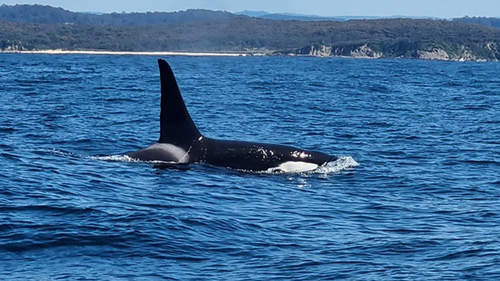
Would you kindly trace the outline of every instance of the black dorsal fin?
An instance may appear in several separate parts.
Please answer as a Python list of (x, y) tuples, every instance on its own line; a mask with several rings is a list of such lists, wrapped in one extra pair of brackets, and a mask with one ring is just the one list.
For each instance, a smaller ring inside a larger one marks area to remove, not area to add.
[(160, 71), (161, 85), (161, 103), (160, 126), (160, 138), (158, 142), (163, 143), (170, 143), (183, 148), (187, 150), (192, 144), (194, 140), (198, 139), (201, 135), (191, 118), (188, 112), (182, 97), (172, 70), (167, 62), (160, 58), (158, 61)]

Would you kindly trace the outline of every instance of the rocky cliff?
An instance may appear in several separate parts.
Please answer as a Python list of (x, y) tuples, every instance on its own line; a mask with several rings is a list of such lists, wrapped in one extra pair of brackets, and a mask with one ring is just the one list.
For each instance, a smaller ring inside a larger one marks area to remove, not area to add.
[(430, 48), (409, 48), (402, 49), (386, 48), (383, 52), (378, 45), (373, 47), (368, 44), (345, 46), (329, 46), (316, 44), (292, 51), (282, 52), (275, 52), (276, 55), (306, 56), (317, 57), (341, 57), (364, 58), (389, 58), (412, 59), (434, 60), (453, 61), (499, 61), (500, 55), (500, 51), (497, 44), (492, 42), (478, 48), (474, 51), (463, 45), (452, 48), (445, 48), (437, 46)]

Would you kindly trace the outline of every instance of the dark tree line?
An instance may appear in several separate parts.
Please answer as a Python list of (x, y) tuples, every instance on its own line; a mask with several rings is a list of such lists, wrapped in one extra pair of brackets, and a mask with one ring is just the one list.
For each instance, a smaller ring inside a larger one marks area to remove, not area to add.
[(479, 17), (464, 17), (462, 18), (458, 18), (452, 19), (455, 21), (469, 23), (477, 24), (479, 25), (491, 27), (500, 28), (500, 18)]
[(205, 21), (225, 19), (237, 16), (227, 12), (220, 11), (198, 10), (191, 10), (176, 12), (158, 12), (136, 13), (122, 13), (100, 14), (85, 13), (73, 12), (62, 9), (49, 6), (37, 5), (17, 5), (13, 6), (3, 5), (0, 8), (0, 21), (24, 23), (55, 24), (101, 25), (128, 26), (136, 26), (165, 24), (180, 23), (194, 21)]

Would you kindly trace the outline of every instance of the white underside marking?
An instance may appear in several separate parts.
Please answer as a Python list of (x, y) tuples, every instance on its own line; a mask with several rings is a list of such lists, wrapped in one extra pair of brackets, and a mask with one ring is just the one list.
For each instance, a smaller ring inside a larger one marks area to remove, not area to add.
[(289, 161), (281, 164), (277, 167), (269, 169), (271, 172), (280, 171), (278, 172), (291, 173), (299, 173), (304, 172), (311, 171), (319, 167), (317, 164), (305, 162), (295, 161)]

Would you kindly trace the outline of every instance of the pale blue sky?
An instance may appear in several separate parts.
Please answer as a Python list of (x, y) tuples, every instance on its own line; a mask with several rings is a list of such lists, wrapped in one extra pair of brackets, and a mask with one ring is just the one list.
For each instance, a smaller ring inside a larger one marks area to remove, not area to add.
[(255, 0), (251, 1), (229, 0), (108, 0), (38, 0), (33, 1), (13, 0), (4, 0), (0, 3), (9, 5), (20, 4), (40, 4), (61, 7), (68, 10), (77, 11), (104, 12), (104, 13), (117, 12), (175, 11), (193, 8), (201, 8), (215, 10), (223, 10), (231, 12), (236, 12), (244, 10), (293, 13), (326, 16), (423, 16), (447, 18), (467, 16), (477, 16), (500, 17), (500, 0), (350, 0)]

